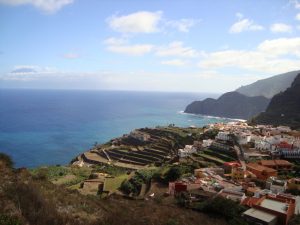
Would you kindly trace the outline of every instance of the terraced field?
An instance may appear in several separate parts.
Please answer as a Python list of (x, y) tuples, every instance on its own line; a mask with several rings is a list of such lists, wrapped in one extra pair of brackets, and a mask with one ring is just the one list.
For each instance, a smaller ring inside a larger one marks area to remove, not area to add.
[[(129, 135), (124, 135), (123, 137), (112, 140), (102, 146), (98, 146), (93, 149), (90, 154), (84, 154), (82, 155), (81, 159), (91, 164), (97, 164), (98, 160), (100, 165), (102, 163), (119, 164), (126, 167), (126, 164), (139, 166), (140, 167), (165, 162), (177, 156), (178, 149), (183, 147), (187, 144), (192, 144), (195, 137), (200, 133), (200, 129), (195, 129), (172, 127), (162, 127), (158, 128), (147, 128), (139, 129), (138, 132), (146, 135), (150, 135), (150, 139), (146, 141), (143, 141), (136, 139)], [(88, 158), (89, 155), (93, 155), (92, 159)]]

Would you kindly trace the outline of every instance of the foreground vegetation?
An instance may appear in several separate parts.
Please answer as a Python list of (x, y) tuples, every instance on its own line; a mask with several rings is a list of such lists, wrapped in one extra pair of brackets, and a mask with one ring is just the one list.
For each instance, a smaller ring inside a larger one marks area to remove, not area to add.
[[(35, 171), (29, 171), (25, 169), (12, 169), (9, 157), (0, 157), (0, 225), (17, 225), (21, 224), (36, 225), (78, 225), (117, 225), (122, 224), (126, 225), (155, 224), (159, 225), (184, 224), (194, 225), (199, 224), (199, 220), (204, 225), (214, 224), (219, 225), (227, 225), (226, 221), (222, 219), (212, 218), (202, 213), (195, 212), (178, 207), (173, 203), (169, 201), (134, 201), (114, 195), (106, 199), (102, 199), (98, 196), (86, 196), (82, 195), (76, 190), (72, 190), (64, 185), (54, 185), (52, 181), (66, 175), (70, 172), (79, 177), (85, 176), (86, 169), (77, 168), (77, 169), (65, 167), (59, 167), (41, 168)], [(105, 168), (108, 170), (117, 172), (115, 168)]]

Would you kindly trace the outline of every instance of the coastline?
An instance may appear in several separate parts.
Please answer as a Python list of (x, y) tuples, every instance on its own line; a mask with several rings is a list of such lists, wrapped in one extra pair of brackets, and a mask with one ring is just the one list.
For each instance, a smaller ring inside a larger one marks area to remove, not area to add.
[(208, 118), (223, 119), (233, 120), (234, 121), (245, 122), (248, 120), (239, 119), (235, 118), (221, 117), (208, 115), (200, 114), (191, 113), (187, 113), (182, 110), (176, 113), (190, 115), (205, 117)]

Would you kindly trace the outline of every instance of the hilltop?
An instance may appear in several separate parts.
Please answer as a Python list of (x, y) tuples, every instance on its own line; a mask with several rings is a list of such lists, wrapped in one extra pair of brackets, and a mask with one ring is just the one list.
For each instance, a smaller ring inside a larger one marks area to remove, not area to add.
[(267, 98), (271, 98), (275, 95), (281, 92), (286, 90), (289, 86), (290, 87), (293, 81), (297, 75), (300, 71), (299, 70), (297, 71), (293, 71), (273, 76), (265, 79), (259, 80), (251, 84), (238, 88), (236, 91), (240, 93), (250, 97), (257, 96), (263, 96)]

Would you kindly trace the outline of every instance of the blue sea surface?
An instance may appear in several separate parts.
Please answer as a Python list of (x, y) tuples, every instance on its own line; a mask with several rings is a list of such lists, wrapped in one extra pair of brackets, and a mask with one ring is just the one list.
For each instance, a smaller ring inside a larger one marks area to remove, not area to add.
[(13, 159), (17, 167), (35, 167), (44, 165), (67, 164), (78, 154), (91, 148), (96, 143), (102, 143), (129, 132), (134, 129), (145, 127), (154, 127), (158, 125), (167, 125), (173, 123), (178, 126), (188, 126), (193, 125), (200, 126), (219, 121), (226, 121), (226, 119), (207, 117), (181, 113), (187, 104), (195, 100), (199, 100), (209, 97), (218, 97), (214, 94), (192, 93), (169, 93), (147, 92), (112, 91), (62, 90), (45, 90), (1, 89), (0, 94), (0, 151), (9, 154)]

